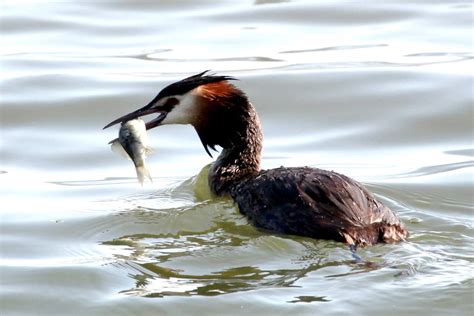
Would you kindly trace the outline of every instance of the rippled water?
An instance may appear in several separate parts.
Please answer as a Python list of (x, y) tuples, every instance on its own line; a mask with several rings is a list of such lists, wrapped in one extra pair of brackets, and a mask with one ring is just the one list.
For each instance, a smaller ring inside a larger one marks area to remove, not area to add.
[[(200, 1), (1, 2), (1, 212), (1, 310), (4, 315), (149, 315), (233, 315), (251, 313), (266, 315), (364, 314), (473, 315), (473, 112), (472, 4), (468, 1), (381, 1), (372, 3), (333, 1)], [(210, 199), (201, 170), (210, 162), (192, 128), (180, 126), (161, 127), (150, 132), (156, 154), (148, 159), (154, 183), (139, 187), (131, 163), (113, 154), (106, 143), (116, 137), (116, 129), (101, 131), (106, 122), (145, 104), (166, 84), (206, 69), (239, 77), (238, 85), (248, 94), (261, 116), (265, 133), (264, 167), (308, 165), (340, 171), (365, 183), (377, 196), (399, 214), (412, 234), (408, 242), (395, 245), (379, 245), (358, 251), (365, 263), (356, 263), (343, 244), (297, 237), (271, 235), (252, 228), (228, 199)]]

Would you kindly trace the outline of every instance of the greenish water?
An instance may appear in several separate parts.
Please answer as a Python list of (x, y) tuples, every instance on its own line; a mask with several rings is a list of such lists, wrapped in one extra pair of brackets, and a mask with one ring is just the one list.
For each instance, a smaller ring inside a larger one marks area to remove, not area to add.
[[(467, 1), (385, 1), (374, 3), (334, 1), (286, 1), (28, 2), (3, 1), (0, 5), (1, 99), (0, 238), (0, 308), (3, 315), (240, 315), (250, 313), (265, 315), (380, 315), (473, 315), (473, 105), (472, 4)], [(247, 93), (260, 114), (265, 134), (263, 167), (306, 165), (339, 171), (360, 181), (400, 215), (412, 235), (407, 243), (369, 247), (358, 252), (366, 263), (356, 263), (344, 245), (333, 242), (267, 234), (250, 226), (228, 199), (210, 199), (201, 169), (211, 162), (190, 126), (163, 126), (149, 133), (156, 153), (148, 159), (154, 183), (139, 186), (132, 164), (111, 152), (107, 142), (116, 137), (117, 130), (101, 130), (110, 120), (144, 105), (167, 84), (206, 69), (240, 78), (236, 84)]]

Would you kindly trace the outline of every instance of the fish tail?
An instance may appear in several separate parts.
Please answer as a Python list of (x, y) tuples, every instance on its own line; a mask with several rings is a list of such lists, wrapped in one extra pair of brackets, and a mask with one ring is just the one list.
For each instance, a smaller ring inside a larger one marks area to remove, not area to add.
[(136, 171), (138, 180), (142, 186), (143, 184), (146, 178), (147, 178), (151, 181), (149, 182), (153, 182), (150, 174), (148, 170), (145, 165), (145, 164), (141, 165), (136, 166)]

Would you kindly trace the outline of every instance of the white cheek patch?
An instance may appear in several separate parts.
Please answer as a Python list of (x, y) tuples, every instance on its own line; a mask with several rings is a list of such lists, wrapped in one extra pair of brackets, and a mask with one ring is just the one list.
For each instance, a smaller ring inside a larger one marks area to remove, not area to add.
[(176, 96), (179, 102), (172, 110), (172, 111), (168, 113), (166, 117), (162, 122), (162, 124), (191, 124), (195, 121), (196, 117), (197, 109), (198, 104), (197, 103), (196, 96), (193, 91), (191, 91), (182, 96)]

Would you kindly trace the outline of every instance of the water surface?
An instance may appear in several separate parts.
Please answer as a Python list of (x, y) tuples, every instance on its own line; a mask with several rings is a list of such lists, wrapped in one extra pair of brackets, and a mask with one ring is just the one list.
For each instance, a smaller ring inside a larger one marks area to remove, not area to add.
[[(472, 4), (467, 1), (384, 1), (373, 3), (334, 1), (199, 1), (143, 2), (27, 2), (5, 1), (0, 4), (1, 52), (1, 225), (0, 307), (5, 315), (238, 315), (249, 312), (264, 315), (364, 314), (473, 315), (473, 231), (472, 222), (473, 186)], [(400, 215), (411, 233), (410, 241), (395, 245), (380, 245), (359, 250), (364, 263), (356, 263), (344, 245), (333, 242), (267, 234), (250, 226), (228, 199), (210, 199), (200, 170), (210, 162), (192, 128), (185, 126), (159, 127), (150, 133), (155, 153), (149, 160), (153, 183), (140, 188), (131, 163), (112, 153), (106, 143), (116, 137), (117, 129), (102, 130), (104, 124), (145, 104), (167, 84), (206, 69), (240, 78), (236, 84), (247, 93), (260, 114), (265, 134), (263, 167), (308, 165), (338, 171), (359, 180)]]

